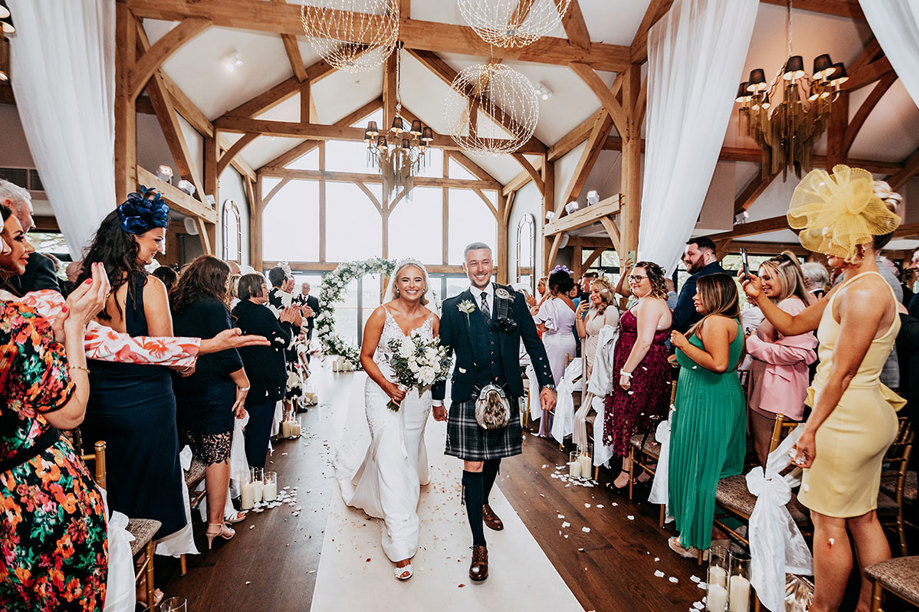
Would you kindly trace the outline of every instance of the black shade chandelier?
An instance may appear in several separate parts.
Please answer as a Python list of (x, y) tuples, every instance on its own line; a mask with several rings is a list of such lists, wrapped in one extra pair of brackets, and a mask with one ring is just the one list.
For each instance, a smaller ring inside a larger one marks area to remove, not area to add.
[(803, 56), (792, 54), (792, 41), (791, 0), (788, 1), (786, 12), (786, 37), (788, 58), (769, 83), (762, 68), (752, 70), (747, 81), (740, 84), (735, 101), (740, 104), (740, 114), (748, 133), (763, 151), (762, 176), (767, 177), (782, 171), (785, 177), (791, 167), (798, 177), (812, 168), (811, 157), (814, 144), (826, 129), (833, 102), (839, 97), (840, 87), (848, 78), (843, 63), (833, 63), (828, 53), (821, 54), (814, 59), (812, 77), (805, 72)]
[(399, 94), (401, 77), (400, 62), (402, 43), (398, 42), (396, 50), (396, 112), (389, 130), (381, 132), (376, 121), (369, 121), (364, 134), (364, 140), (367, 145), (367, 166), (379, 169), (383, 179), (383, 195), (387, 202), (392, 200), (393, 194), (403, 191), (410, 197), (414, 177), (427, 166), (430, 160), (429, 147), (434, 138), (433, 130), (417, 119), (412, 120), (408, 129), (401, 113), (402, 106)]
[(0, 82), (8, 82), (10, 78), (10, 42), (7, 36), (16, 32), (13, 22), (11, 14), (6, 4), (5, 0), (0, 0)]

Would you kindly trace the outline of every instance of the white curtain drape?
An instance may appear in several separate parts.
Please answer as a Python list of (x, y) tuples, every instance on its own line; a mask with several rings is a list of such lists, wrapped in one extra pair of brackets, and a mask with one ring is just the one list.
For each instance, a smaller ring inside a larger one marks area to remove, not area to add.
[(11, 47), (12, 83), (20, 117), (32, 156), (72, 256), (79, 259), (81, 250), (94, 233), (103, 217), (115, 207), (114, 162), (115, 0), (71, 0), (63, 1), (7, 0), (18, 30)]
[(870, 27), (897, 75), (901, 80), (915, 103), (919, 106), (919, 3), (914, 0), (860, 0), (860, 4)]
[(672, 272), (693, 229), (711, 180), (730, 117), (737, 85), (740, 82), (758, 8), (758, 0), (676, 0), (667, 15), (650, 29), (648, 45), (647, 137), (638, 249), (638, 259), (653, 261)]

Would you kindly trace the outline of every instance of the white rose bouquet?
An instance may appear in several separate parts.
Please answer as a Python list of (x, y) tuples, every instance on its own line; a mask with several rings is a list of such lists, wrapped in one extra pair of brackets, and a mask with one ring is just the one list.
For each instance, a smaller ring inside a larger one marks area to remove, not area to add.
[[(431, 386), (433, 383), (445, 380), (452, 365), (452, 358), (448, 357), (446, 348), (440, 345), (439, 339), (435, 338), (430, 340), (423, 338), (418, 331), (414, 331), (410, 336), (406, 336), (402, 339), (393, 339), (388, 343), (392, 353), (388, 360), (399, 385), (408, 390), (414, 387), (418, 389), (420, 393), (423, 388)], [(398, 411), (400, 406), (391, 400), (386, 406), (394, 411)]]

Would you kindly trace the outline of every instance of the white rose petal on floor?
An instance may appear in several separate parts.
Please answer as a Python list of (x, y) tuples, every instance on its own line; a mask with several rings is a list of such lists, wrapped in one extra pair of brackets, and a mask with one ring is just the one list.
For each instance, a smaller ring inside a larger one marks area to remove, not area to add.
[[(427, 425), (425, 440), (430, 464), (431, 483), (423, 488), (419, 508), (421, 533), (418, 552), (413, 560), (415, 575), (407, 582), (394, 581), (391, 563), (382, 550), (380, 536), (383, 521), (367, 518), (363, 512), (345, 506), (337, 490), (337, 483), (332, 479), (333, 490), (311, 609), (317, 612), (332, 610), (401, 610), (407, 612), (435, 607), (440, 612), (498, 609), (552, 610), (558, 612), (584, 610), (511, 506), (496, 484), (490, 498), (491, 506), (504, 522), (505, 529), (500, 532), (485, 531), (489, 546), (489, 577), (484, 583), (472, 583), (468, 576), (471, 551), (471, 534), (460, 499), (461, 460), (443, 455), (447, 424), (431, 421)], [(355, 374), (346, 417), (343, 405), (329, 453), (333, 456), (348, 420), (364, 414), (363, 397), (364, 373)]]

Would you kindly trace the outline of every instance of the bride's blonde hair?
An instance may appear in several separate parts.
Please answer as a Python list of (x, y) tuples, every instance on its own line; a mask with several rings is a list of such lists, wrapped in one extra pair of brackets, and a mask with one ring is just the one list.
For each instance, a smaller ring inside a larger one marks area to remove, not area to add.
[(398, 276), (406, 267), (416, 267), (421, 271), (424, 279), (424, 291), (419, 301), (422, 306), (428, 305), (427, 294), (429, 290), (428, 275), (426, 269), (423, 264), (419, 261), (411, 259), (403, 259), (398, 262), (390, 280), (390, 295), (392, 299), (398, 299), (401, 295), (396, 283)]

